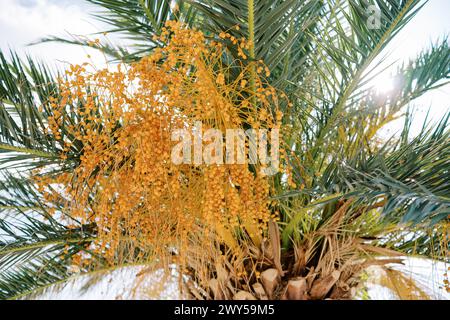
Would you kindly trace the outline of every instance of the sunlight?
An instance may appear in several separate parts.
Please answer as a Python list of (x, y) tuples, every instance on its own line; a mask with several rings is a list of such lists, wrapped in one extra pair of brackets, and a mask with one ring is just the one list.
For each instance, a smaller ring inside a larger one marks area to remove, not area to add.
[(379, 94), (387, 94), (392, 92), (395, 88), (396, 87), (394, 78), (393, 78), (388, 75), (381, 75), (375, 79), (374, 78), (372, 88)]
[[(173, 300), (166, 304), (150, 305), (151, 315), (163, 312), (163, 318), (215, 318), (222, 316), (288, 317), (310, 305), (313, 316), (326, 307), (311, 305), (322, 300), (450, 300), (449, 236), (450, 100), (450, 18), (450, 0), (275, 0), (159, 1), (117, 0), (0, 0), (0, 205), (0, 300)], [(299, 300), (289, 311), (275, 300)]]

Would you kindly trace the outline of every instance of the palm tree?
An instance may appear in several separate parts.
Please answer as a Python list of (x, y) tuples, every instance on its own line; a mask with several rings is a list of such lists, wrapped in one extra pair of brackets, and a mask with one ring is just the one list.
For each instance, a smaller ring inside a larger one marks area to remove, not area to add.
[[(409, 134), (412, 114), (407, 110), (402, 135), (383, 141), (376, 136), (382, 127), (397, 118), (414, 99), (445, 84), (450, 75), (450, 50), (446, 38), (424, 51), (415, 59), (398, 67), (395, 76), (402, 83), (395, 92), (381, 96), (370, 87), (370, 82), (381, 70), (383, 50), (427, 2), (419, 0), (275, 0), (177, 0), (87, 0), (103, 9), (94, 16), (112, 27), (106, 33), (117, 33), (134, 43), (126, 48), (103, 41), (93, 44), (84, 37), (63, 38), (51, 37), (41, 40), (93, 46), (115, 61), (130, 63), (150, 54), (160, 45), (153, 37), (161, 34), (167, 20), (177, 20), (202, 31), (208, 38), (221, 41), (217, 36), (223, 32), (250, 40), (249, 61), (263, 60), (271, 71), (270, 84), (287, 94), (292, 106), (284, 105), (283, 124), (290, 129), (284, 141), (289, 152), (286, 160), (292, 171), (292, 184), (287, 184), (282, 174), (271, 181), (276, 191), (272, 198), (279, 203), (280, 221), (269, 225), (268, 240), (259, 246), (249, 241), (238, 263), (258, 265), (257, 269), (249, 268), (249, 275), (234, 274), (229, 266), (218, 267), (212, 262), (207, 273), (207, 285), (199, 290), (191, 287), (194, 296), (206, 298), (264, 298), (315, 299), (348, 297), (355, 275), (370, 263), (389, 263), (396, 259), (379, 260), (376, 256), (420, 255), (448, 261), (448, 231), (450, 208), (450, 132), (448, 128), (449, 113), (432, 129), (425, 123), (420, 134), (413, 138)], [(29, 59), (23, 61), (13, 52), (8, 59), (0, 52), (0, 144), (1, 156), (0, 231), (0, 298), (17, 298), (69, 279), (73, 274), (71, 259), (77, 253), (85, 251), (97, 235), (96, 225), (79, 224), (70, 229), (52, 213), (71, 216), (61, 203), (55, 202), (50, 209), (30, 175), (36, 168), (52, 168), (52, 173), (70, 172), (79, 165), (83, 144), (73, 136), (71, 155), (62, 162), (63, 144), (45, 130), (48, 118), (54, 113), (45, 103), (60, 96), (55, 74), (44, 65)], [(370, 4), (380, 13), (380, 26), (374, 29), (368, 24)], [(238, 58), (238, 52), (228, 43), (231, 56)], [(199, 277), (193, 264), (190, 271), (194, 277)], [(68, 115), (65, 124), (77, 121)], [(235, 60), (230, 59), (226, 62), (233, 66)], [(93, 271), (86, 266), (84, 273)]]

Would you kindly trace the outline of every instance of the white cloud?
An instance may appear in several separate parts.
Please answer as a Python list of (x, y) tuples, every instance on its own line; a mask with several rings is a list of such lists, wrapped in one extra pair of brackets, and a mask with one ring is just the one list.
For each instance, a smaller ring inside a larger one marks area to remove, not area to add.
[(97, 64), (103, 64), (105, 59), (102, 55), (94, 50), (73, 46), (54, 43), (36, 45), (30, 47), (26, 45), (48, 35), (68, 35), (68, 33), (85, 35), (100, 31), (93, 23), (89, 16), (87, 9), (90, 9), (81, 1), (69, 1), (33, 0), (1, 0), (0, 21), (0, 49), (5, 50), (11, 48), (21, 53), (26, 52), (49, 63), (57, 62), (80, 63), (88, 60), (87, 54), (91, 55), (93, 60)]

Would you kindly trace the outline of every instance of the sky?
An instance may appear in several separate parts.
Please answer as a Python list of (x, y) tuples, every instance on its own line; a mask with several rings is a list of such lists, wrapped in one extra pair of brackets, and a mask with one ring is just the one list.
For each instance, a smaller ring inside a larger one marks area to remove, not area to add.
[(0, 48), (4, 53), (11, 48), (21, 54), (29, 54), (34, 58), (45, 62), (50, 65), (60, 67), (70, 64), (77, 64), (90, 60), (86, 57), (90, 55), (96, 64), (105, 64), (105, 59), (103, 55), (92, 49), (57, 43), (47, 43), (29, 46), (29, 44), (47, 36), (52, 35), (67, 37), (71, 35), (87, 35), (104, 30), (105, 27), (89, 15), (97, 8), (83, 0), (0, 0)]
[[(4, 51), (12, 48), (22, 54), (26, 53), (45, 62), (50, 65), (61, 67), (71, 63), (91, 62), (99, 66), (106, 66), (106, 60), (103, 55), (92, 49), (55, 43), (50, 43), (28, 46), (26, 45), (48, 35), (68, 36), (72, 34), (77, 35), (86, 35), (105, 30), (106, 26), (99, 23), (89, 15), (96, 7), (83, 0), (0, 0), (0, 49)], [(427, 4), (409, 24), (386, 49), (390, 52), (388, 61), (394, 61), (401, 62), (414, 57), (419, 52), (446, 34), (450, 36), (450, 20), (447, 16), (450, 12), (450, 0), (430, 0)], [(418, 111), (414, 127), (419, 128), (426, 111), (431, 107), (431, 116), (435, 119), (439, 119), (446, 111), (450, 110), (450, 84), (423, 96), (414, 103)], [(389, 80), (386, 75), (381, 75), (373, 84), (381, 90), (390, 90)], [(399, 130), (399, 123), (395, 123), (389, 127), (387, 132)]]
[[(446, 35), (450, 36), (450, 0), (429, 0), (428, 2), (411, 21), (386, 48), (386, 53), (389, 53), (386, 63), (397, 61), (397, 64), (414, 58), (423, 50), (430, 47), (431, 43), (435, 43)], [(445, 114), (450, 111), (450, 84), (427, 93), (413, 101), (412, 105), (415, 109), (415, 116), (412, 127), (412, 135), (416, 135), (420, 130), (427, 113), (430, 110), (429, 118), (432, 123), (436, 123)], [(398, 133), (402, 129), (403, 120), (398, 120), (387, 126), (383, 132), (387, 137), (391, 134)], [(381, 75), (379, 78), (374, 80), (374, 84), (381, 89), (390, 89), (388, 75)]]

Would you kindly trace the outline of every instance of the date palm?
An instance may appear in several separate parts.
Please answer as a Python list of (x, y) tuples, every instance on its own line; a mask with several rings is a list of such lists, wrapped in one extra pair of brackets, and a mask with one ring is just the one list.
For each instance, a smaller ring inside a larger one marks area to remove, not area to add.
[[(395, 92), (381, 96), (370, 87), (370, 82), (381, 70), (383, 50), (427, 2), (418, 0), (275, 0), (185, 0), (175, 1), (155, 0), (87, 0), (102, 9), (95, 17), (111, 26), (105, 32), (118, 34), (133, 42), (125, 48), (103, 40), (93, 45), (114, 61), (131, 63), (149, 54), (160, 45), (153, 37), (161, 33), (166, 20), (179, 20), (216, 40), (221, 32), (228, 32), (237, 38), (250, 39), (249, 61), (263, 60), (271, 71), (270, 84), (287, 94), (292, 106), (284, 105), (284, 125), (290, 129), (285, 141), (289, 154), (287, 161), (293, 172), (293, 185), (287, 185), (282, 174), (273, 180), (282, 220), (269, 226), (268, 238), (260, 247), (249, 241), (238, 263), (258, 263), (258, 270), (248, 275), (236, 275), (228, 265), (218, 269), (212, 262), (206, 281), (218, 283), (192, 294), (206, 298), (247, 298), (268, 296), (272, 298), (320, 299), (328, 297), (341, 298), (349, 295), (349, 284), (356, 273), (373, 261), (376, 256), (418, 254), (443, 260), (448, 259), (448, 219), (450, 212), (450, 143), (448, 125), (449, 113), (433, 128), (425, 125), (418, 136), (409, 137), (411, 114), (406, 112), (404, 129), (400, 136), (383, 141), (376, 136), (380, 128), (398, 117), (412, 101), (427, 92), (446, 84), (450, 74), (450, 52), (446, 38), (422, 52), (417, 58), (397, 68), (395, 76), (401, 84)], [(45, 66), (32, 60), (22, 61), (12, 52), (8, 58), (0, 52), (0, 147), (1, 153), (0, 212), (0, 298), (15, 298), (63, 281), (72, 276), (71, 257), (82, 250), (96, 237), (96, 225), (82, 225), (69, 229), (50, 212), (29, 174), (32, 170), (43, 167), (71, 172), (78, 164), (84, 145), (75, 139), (71, 156), (61, 163), (62, 144), (44, 130), (52, 110), (44, 106), (50, 97), (59, 97), (56, 75)], [(92, 45), (85, 37), (62, 38), (50, 37), (41, 41), (57, 41), (79, 45)], [(373, 30), (368, 23), (370, 4), (380, 11), (380, 26)], [(70, 216), (58, 202), (51, 210)], [(223, 61), (236, 68), (233, 58)], [(192, 265), (193, 277), (201, 266)], [(230, 54), (239, 57), (230, 45)], [(66, 124), (76, 120), (69, 117)]]

